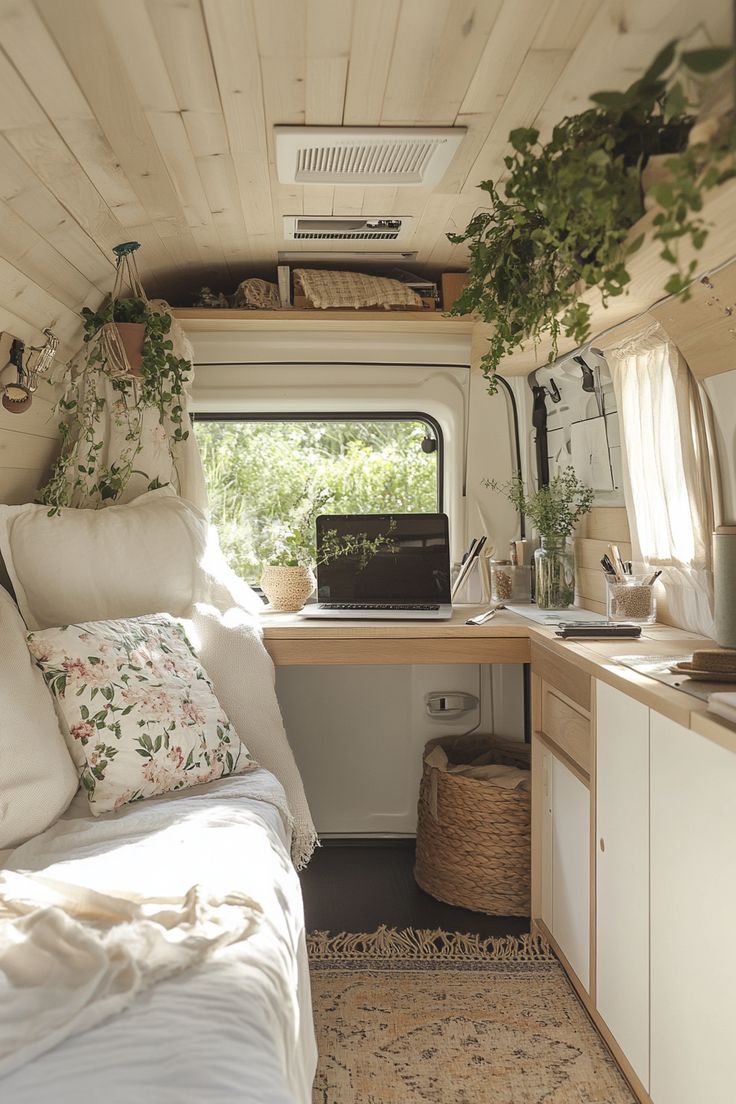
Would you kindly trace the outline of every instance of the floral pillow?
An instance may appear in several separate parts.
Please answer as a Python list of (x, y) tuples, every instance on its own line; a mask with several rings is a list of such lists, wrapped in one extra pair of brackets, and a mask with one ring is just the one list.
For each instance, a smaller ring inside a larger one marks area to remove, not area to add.
[(98, 815), (135, 801), (253, 769), (256, 764), (225, 715), (181, 625), (164, 614), (125, 620), (92, 622), (30, 632), (27, 645), (56, 701), (63, 731), (94, 815)]

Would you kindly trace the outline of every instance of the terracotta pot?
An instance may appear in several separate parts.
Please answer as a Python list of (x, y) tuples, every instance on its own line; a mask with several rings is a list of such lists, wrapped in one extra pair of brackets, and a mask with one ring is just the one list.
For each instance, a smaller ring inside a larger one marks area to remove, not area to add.
[(143, 356), (143, 346), (145, 338), (145, 323), (121, 323), (114, 323), (125, 352), (132, 376), (140, 376)]
[(316, 586), (316, 579), (310, 567), (267, 565), (263, 570), (260, 582), (263, 591), (269, 601), (272, 610), (283, 612), (295, 612), (301, 610)]

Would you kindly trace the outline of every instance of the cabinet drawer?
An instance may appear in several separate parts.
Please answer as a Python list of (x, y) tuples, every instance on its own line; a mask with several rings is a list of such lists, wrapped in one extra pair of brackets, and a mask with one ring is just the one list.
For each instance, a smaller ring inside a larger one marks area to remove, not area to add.
[(591, 767), (591, 724), (589, 719), (556, 693), (554, 689), (543, 681), (542, 691), (541, 731), (546, 738), (557, 746), (589, 776)]
[(532, 640), (531, 647), (531, 655), (532, 671), (548, 684), (561, 692), (565, 697), (588, 713), (591, 708), (591, 677), (569, 660)]

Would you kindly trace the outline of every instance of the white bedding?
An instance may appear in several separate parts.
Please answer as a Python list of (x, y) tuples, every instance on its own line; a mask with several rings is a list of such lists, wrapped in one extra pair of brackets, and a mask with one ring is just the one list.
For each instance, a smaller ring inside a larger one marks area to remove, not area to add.
[[(128, 1010), (65, 1042), (0, 1081), (0, 1100), (5, 1104), (77, 1104), (84, 1100), (124, 1104), (309, 1104), (316, 1060), (301, 895), (297, 876), (289, 857), (289, 842), (282, 789), (270, 774), (262, 769), (180, 793), (127, 806), (114, 815), (93, 819), (77, 804), (49, 830), (7, 855), (6, 868), (42, 871), (51, 877), (105, 892), (178, 891), (199, 882), (227, 884), (262, 904), (265, 914), (257, 931), (243, 942), (217, 950), (206, 965), (183, 972), (146, 990)], [(197, 825), (197, 848), (181, 843), (193, 825)]]

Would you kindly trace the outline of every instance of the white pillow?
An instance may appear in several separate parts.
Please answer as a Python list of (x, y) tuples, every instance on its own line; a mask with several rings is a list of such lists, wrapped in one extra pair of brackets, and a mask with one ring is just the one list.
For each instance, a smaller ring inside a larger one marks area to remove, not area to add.
[(207, 522), (204, 515), (167, 486), (147, 493), (129, 503), (98, 510), (64, 508), (52, 517), (47, 506), (32, 505), (14, 506), (0, 505), (0, 549), (22, 614), (29, 629), (35, 630), (73, 623), (131, 617), (163, 610), (177, 616), (188, 614), (194, 600), (195, 577), (207, 544)]
[(43, 831), (66, 810), (78, 787), (78, 777), (62, 736), (51, 698), (38, 671), (31, 660), (26, 644), (26, 628), (15, 604), (5, 590), (0, 588), (0, 849), (14, 847)]
[(317, 843), (317, 837), (300, 774), (286, 734), (275, 690), (275, 672), (273, 663), (263, 644), (261, 630), (256, 620), (241, 609), (230, 607), (225, 614), (205, 604), (197, 604), (185, 626), (190, 639), (213, 684), (214, 690), (239, 734), (259, 763), (274, 774), (284, 788), (293, 820), (292, 856), (297, 870), (306, 866)]
[(182, 626), (164, 614), (145, 617), (66, 626), (28, 634), (28, 647), (56, 701), (64, 734), (94, 815), (108, 812), (130, 802), (208, 782), (224, 776), (251, 770), (257, 766), (216, 699), (211, 682), (194, 653)]

